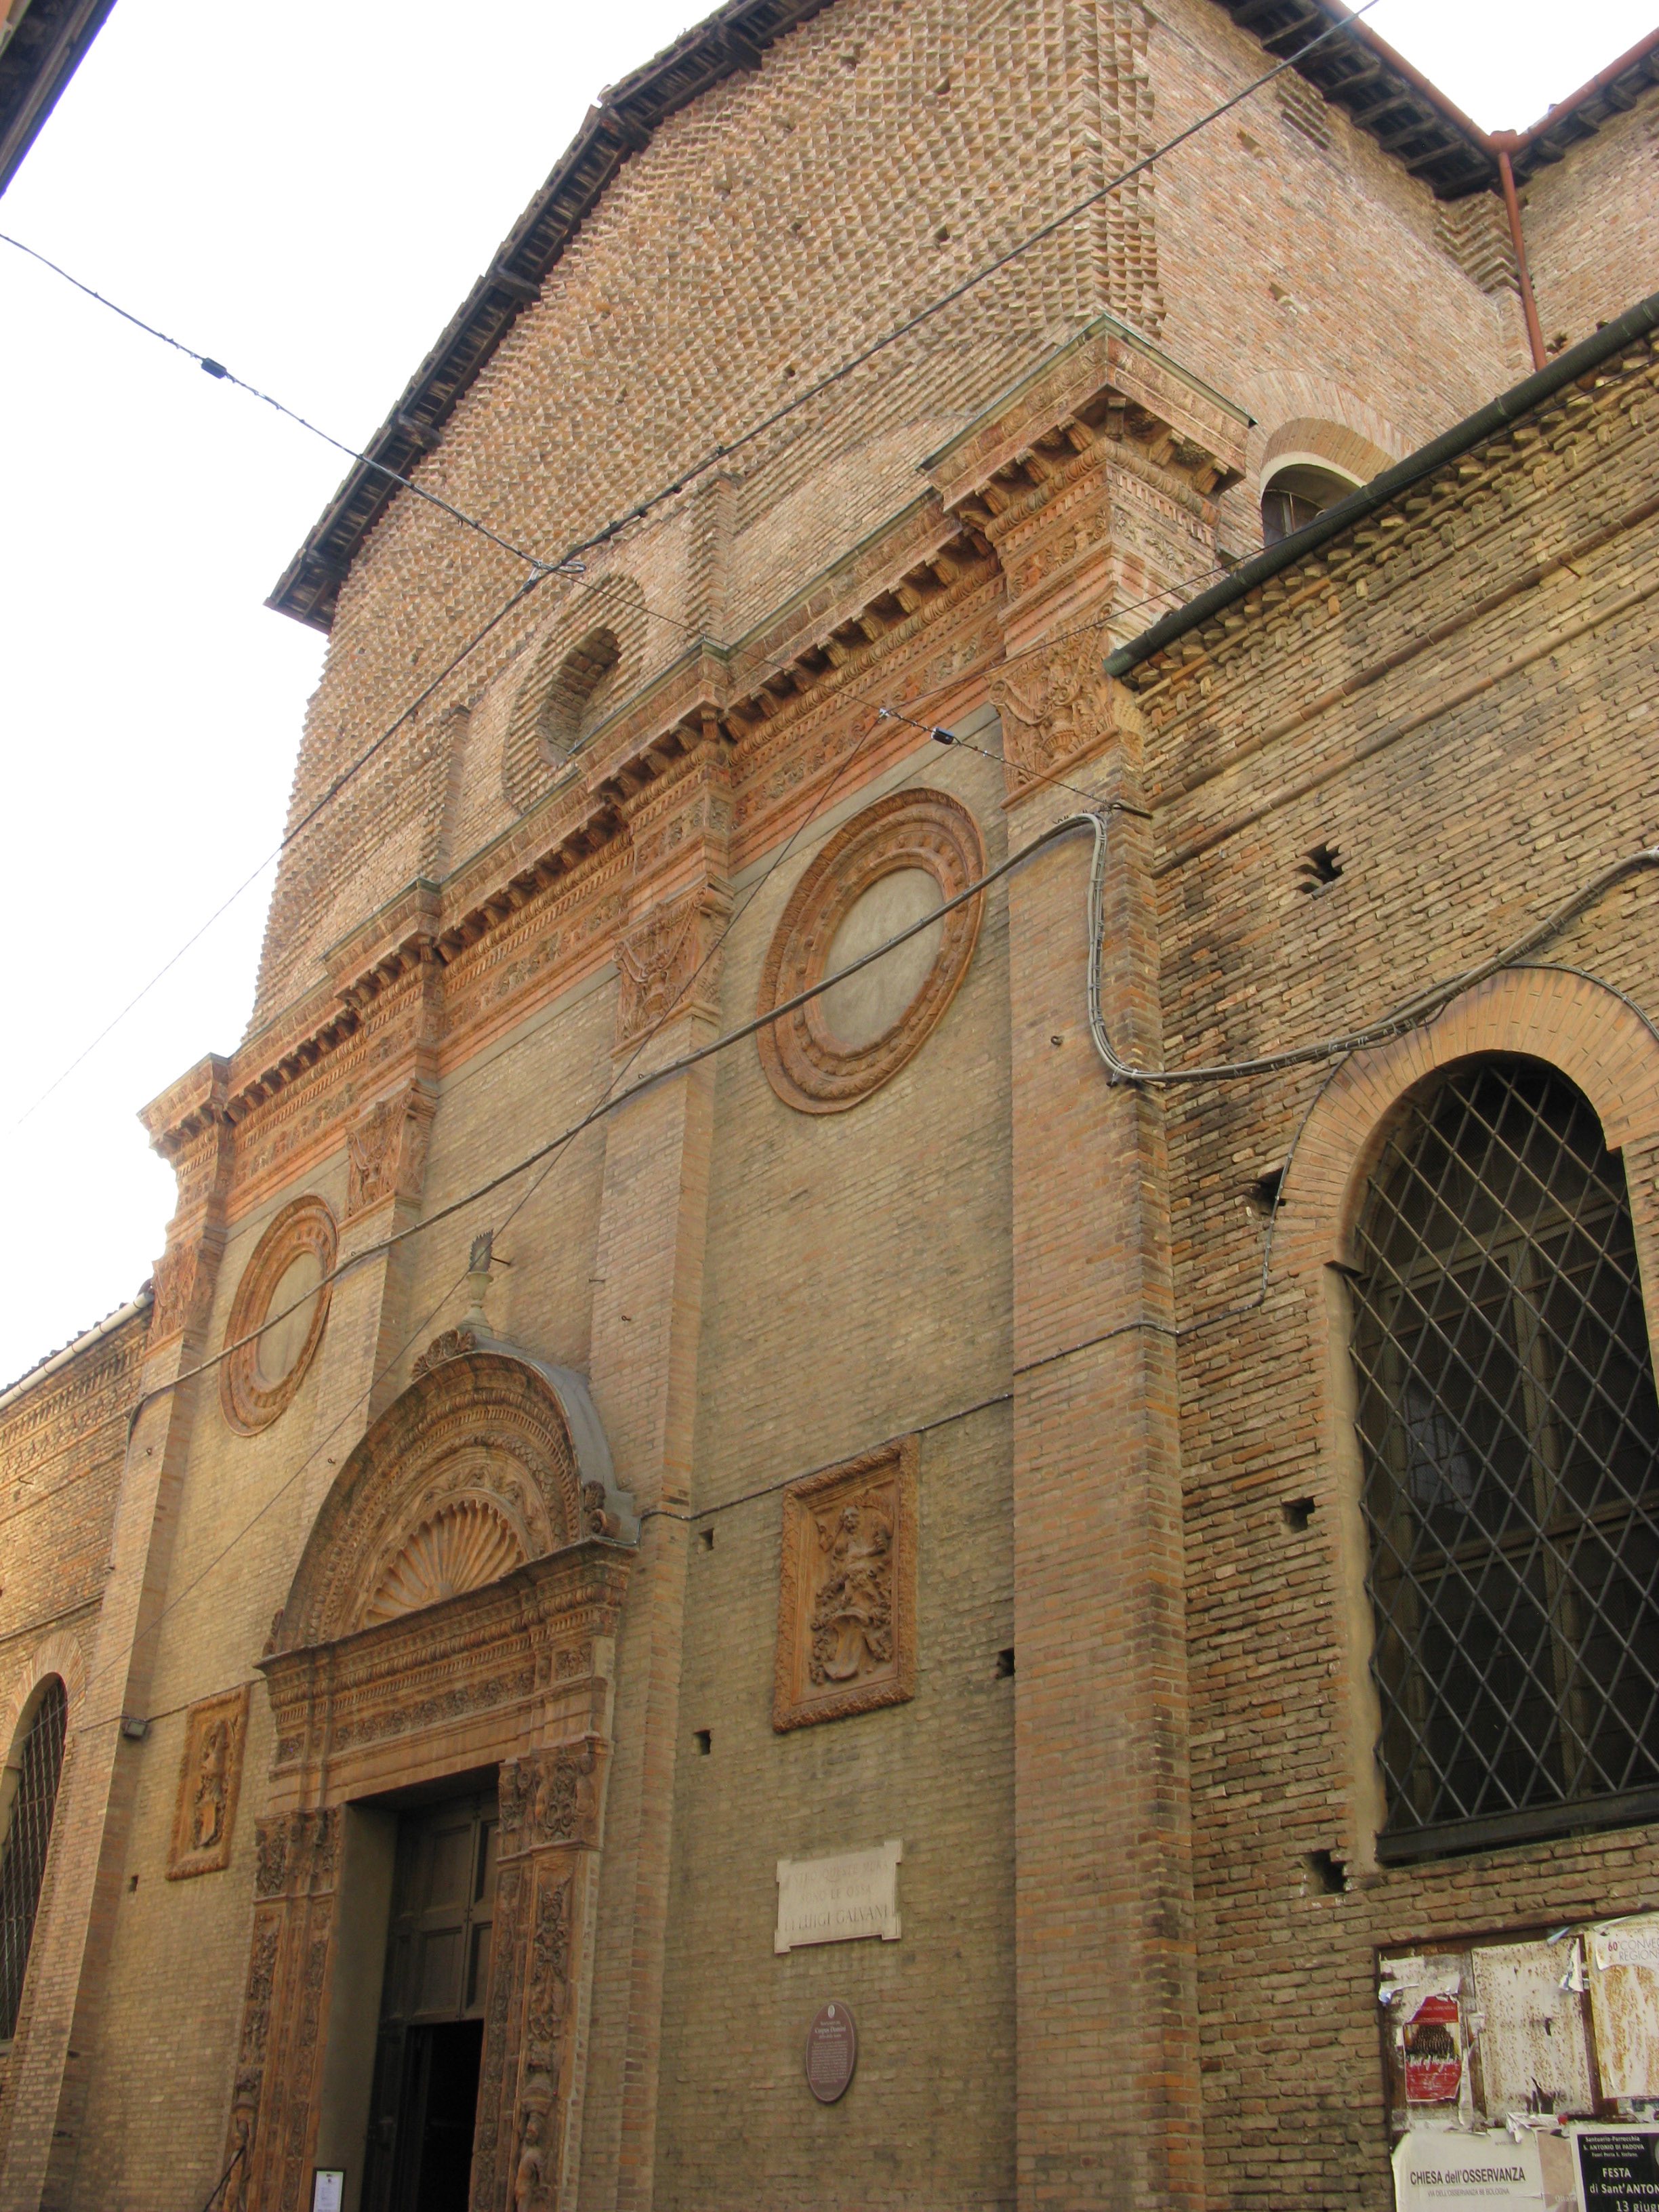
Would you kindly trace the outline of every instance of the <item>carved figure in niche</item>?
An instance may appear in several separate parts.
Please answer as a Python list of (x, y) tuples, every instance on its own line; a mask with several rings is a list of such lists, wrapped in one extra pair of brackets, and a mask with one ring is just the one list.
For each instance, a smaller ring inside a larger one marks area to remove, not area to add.
[(815, 1684), (849, 1682), (886, 1668), (893, 1656), (893, 1527), (880, 1492), (871, 1492), (815, 1520), (817, 1545), (826, 1557), (827, 1573), (817, 1589), (809, 1617), (811, 1642), (809, 1673)]
[(177, 1802), (167, 1873), (170, 1879), (181, 1879), (222, 1869), (228, 1862), (248, 1709), (248, 1685), (191, 1706), (186, 1718)]
[(211, 1723), (203, 1741), (198, 1776), (191, 1818), (192, 1838), (197, 1850), (209, 1850), (221, 1840), (225, 1828), (230, 1754), (230, 1728), (228, 1721), (221, 1717)]
[(546, 2115), (534, 2106), (526, 2112), (521, 2129), (520, 2152), (514, 2176), (514, 2212), (538, 2212), (546, 2201), (544, 2178), (545, 2158), (543, 2142)]
[(793, 1485), (785, 1492), (773, 1725), (782, 1730), (902, 1701), (914, 1695), (915, 1671), (915, 1438), (906, 1438)]

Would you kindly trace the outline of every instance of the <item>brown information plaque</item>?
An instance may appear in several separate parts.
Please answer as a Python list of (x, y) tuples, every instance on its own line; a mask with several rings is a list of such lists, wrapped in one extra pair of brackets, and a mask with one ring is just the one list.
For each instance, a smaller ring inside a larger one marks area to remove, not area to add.
[(831, 2002), (822, 2007), (811, 2024), (807, 2039), (805, 2058), (806, 2081), (813, 2096), (823, 2104), (832, 2104), (844, 2094), (852, 2078), (856, 2063), (857, 2043), (853, 2017), (844, 2004)]

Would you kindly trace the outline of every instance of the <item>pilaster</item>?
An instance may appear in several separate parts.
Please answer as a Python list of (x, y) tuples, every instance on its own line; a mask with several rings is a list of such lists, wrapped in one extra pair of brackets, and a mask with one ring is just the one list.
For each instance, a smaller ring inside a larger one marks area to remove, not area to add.
[(227, 1064), (210, 1056), (176, 1084), (144, 1115), (151, 1130), (170, 1132), (166, 1152), (178, 1176), (178, 1205), (156, 1271), (147, 1357), (115, 1510), (106, 1584), (84, 1692), (69, 1715), (70, 1741), (56, 1820), (51, 1923), (32, 1962), (24, 2030), (15, 2057), (0, 2207), (15, 2212), (68, 2204), (84, 2102), (105, 1993), (109, 1945), (137, 1783), (137, 1747), (122, 1735), (123, 1716), (146, 1716), (157, 1639), (152, 1632), (164, 1605), (179, 1498), (199, 1395), (213, 1379), (179, 1380), (204, 1357), (206, 1328), (226, 1237), (224, 1204), (230, 1173), (230, 1129), (224, 1115)]
[[(619, 1640), (615, 1754), (607, 1823), (580, 2204), (613, 2212), (645, 2212), (653, 2202), (660, 2031), (692, 1454), (715, 1071), (712, 1061), (648, 1089), (608, 1120), (596, 1261), (590, 1380), (622, 1486), (633, 1492), (641, 1516), (641, 1542)], [(710, 734), (665, 792), (654, 787), (630, 815), (635, 872), (627, 923), (618, 940), (615, 1083), (619, 1090), (713, 1037), (718, 1025), (719, 936), (731, 906), (726, 878), (731, 805), (722, 742)]]
[[(1203, 2201), (1193, 1917), (1181, 1483), (1164, 1130), (1157, 1093), (1109, 1082), (1087, 1029), (1091, 840), (1082, 833), (1036, 854), (1009, 878), (1013, 1199), (1017, 2191), (1021, 2212), (1048, 2207), (1197, 2208)], [(941, 457), (935, 477), (957, 511), (977, 521), (1004, 565), (1006, 657), (990, 685), (1002, 721), (1012, 852), (1083, 809), (1110, 811), (1100, 986), (1105, 1023), (1127, 1057), (1157, 1060), (1160, 1047), (1158, 943), (1141, 794), (1140, 721), (1131, 700), (1103, 673), (1113, 603), (1213, 559), (1213, 490), (1239, 459), (1220, 404), (1176, 383), (1160, 361), (1111, 340), (1079, 346)]]

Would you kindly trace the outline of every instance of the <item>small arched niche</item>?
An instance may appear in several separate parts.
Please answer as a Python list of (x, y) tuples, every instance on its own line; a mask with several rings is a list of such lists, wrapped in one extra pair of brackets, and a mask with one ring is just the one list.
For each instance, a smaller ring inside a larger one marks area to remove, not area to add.
[(562, 659), (554, 672), (539, 710), (538, 728), (544, 758), (553, 766), (566, 761), (602, 717), (612, 690), (622, 653), (621, 642), (613, 629), (601, 624), (589, 631)]

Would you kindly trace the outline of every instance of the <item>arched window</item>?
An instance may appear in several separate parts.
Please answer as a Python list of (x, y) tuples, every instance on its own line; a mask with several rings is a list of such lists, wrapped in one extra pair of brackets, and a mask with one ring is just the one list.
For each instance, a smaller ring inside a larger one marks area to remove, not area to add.
[(1274, 473), (1264, 488), (1261, 502), (1264, 543), (1270, 546), (1300, 529), (1358, 489), (1354, 480), (1331, 469), (1304, 463), (1284, 467)]
[(47, 1857), (66, 1735), (67, 1698), (63, 1680), (54, 1675), (47, 1680), (15, 1756), (16, 1775), (3, 1853), (0, 1857), (0, 2038), (9, 2039), (15, 2032), (33, 1932)]
[(1580, 1826), (1659, 1816), (1659, 1419), (1624, 1175), (1587, 1100), (1557, 1072), (1528, 1059), (1481, 1059), (1449, 1069), (1410, 1102), (1372, 1175), (1359, 1228), (1354, 1334), (1382, 1769), (1388, 1808), (1379, 1855), (1396, 1860)]

